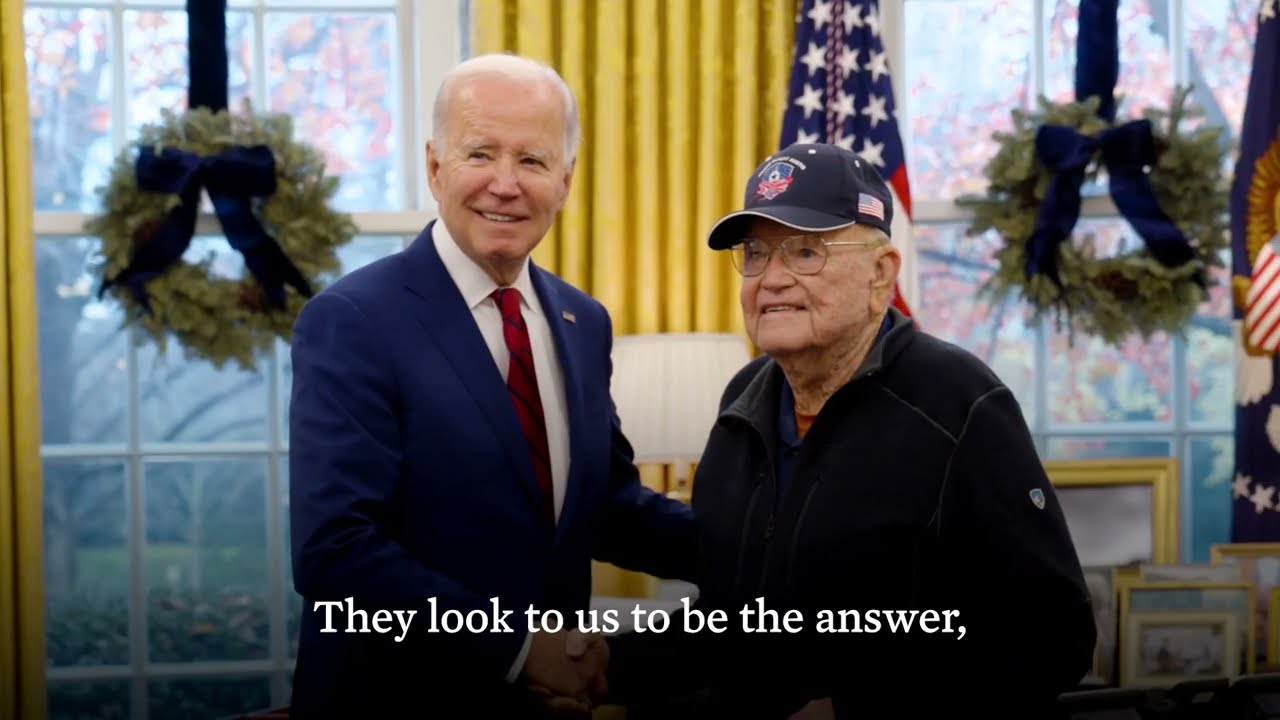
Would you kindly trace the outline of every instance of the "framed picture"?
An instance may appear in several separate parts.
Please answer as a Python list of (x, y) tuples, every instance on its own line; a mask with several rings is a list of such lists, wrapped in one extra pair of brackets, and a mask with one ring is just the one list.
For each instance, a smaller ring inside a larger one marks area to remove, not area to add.
[(1209, 558), (1213, 563), (1237, 568), (1242, 573), (1242, 580), (1253, 584), (1255, 592), (1255, 647), (1260, 658), (1267, 657), (1267, 642), (1269, 626), (1270, 590), (1280, 585), (1280, 543), (1237, 543), (1211, 545)]
[(1183, 564), (1169, 565), (1143, 564), (1138, 567), (1138, 575), (1141, 580), (1153, 582), (1224, 582), (1235, 583), (1247, 581), (1239, 567), (1232, 565), (1201, 564)]
[(1120, 686), (1125, 687), (1168, 687), (1187, 680), (1239, 677), (1242, 673), (1241, 654), (1238, 643), (1241, 637), (1236, 613), (1223, 611), (1176, 612), (1145, 611), (1129, 614), (1124, 630), (1124, 654), (1122, 659)]
[(1046, 460), (1045, 468), (1063, 510), (1081, 564), (1086, 567), (1119, 566), (1138, 564), (1177, 564), (1179, 552), (1178, 531), (1178, 463), (1176, 457), (1070, 460)]
[(1266, 648), (1266, 660), (1269, 665), (1275, 665), (1280, 664), (1280, 587), (1274, 587), (1270, 590), (1268, 606), (1268, 636)]
[(1149, 582), (1131, 578), (1120, 578), (1118, 589), (1120, 627), (1119, 652), (1121, 659), (1121, 684), (1125, 681), (1124, 664), (1134, 658), (1136, 637), (1132, 631), (1132, 617), (1171, 614), (1197, 616), (1205, 614), (1228, 614), (1235, 618), (1233, 626), (1237, 635), (1230, 645), (1239, 655), (1233, 665), (1243, 673), (1253, 673), (1256, 667), (1256, 649), (1253, 625), (1255, 614), (1255, 596), (1252, 584), (1243, 582)]
[(1114, 580), (1115, 568), (1084, 568), (1084, 576), (1092, 605), (1097, 637), (1091, 670), (1083, 680), (1084, 684), (1109, 686), (1115, 684), (1115, 657), (1118, 634), (1118, 615), (1116, 609), (1116, 594)]

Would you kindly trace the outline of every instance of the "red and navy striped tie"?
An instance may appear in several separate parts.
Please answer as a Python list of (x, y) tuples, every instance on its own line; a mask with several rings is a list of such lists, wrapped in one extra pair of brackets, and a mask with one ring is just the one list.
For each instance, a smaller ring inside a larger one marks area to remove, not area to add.
[(528, 330), (521, 313), (521, 296), (518, 290), (511, 288), (501, 288), (492, 293), (503, 317), (503, 335), (510, 354), (507, 378), (508, 391), (530, 448), (535, 475), (544, 497), (544, 513), (554, 525), (554, 500), (550, 460), (544, 412), (538, 386)]

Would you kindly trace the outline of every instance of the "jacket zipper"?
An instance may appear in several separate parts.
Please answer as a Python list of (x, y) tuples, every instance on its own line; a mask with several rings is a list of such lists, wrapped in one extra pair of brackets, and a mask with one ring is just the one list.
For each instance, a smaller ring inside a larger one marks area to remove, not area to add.
[(775, 522), (773, 510), (771, 510), (764, 536), (764, 547), (761, 564), (761, 569), (757, 595), (761, 597), (765, 596), (767, 581), (769, 573), (769, 560), (771, 553)]
[(745, 569), (745, 562), (751, 524), (750, 519), (753, 513), (760, 495), (763, 483), (756, 485), (749, 501), (744, 517), (740, 539), (740, 545), (738, 561), (735, 576), (734, 587), (739, 588), (743, 586), (743, 576)]
[(813, 482), (809, 483), (802, 506), (796, 520), (792, 533), (786, 568), (786, 587), (792, 587), (795, 557), (797, 552), (799, 534), (802, 528), (815, 491), (823, 480), (821, 473), (817, 473), (814, 478)]
[[(763, 480), (755, 486), (745, 514), (740, 542), (737, 576), (735, 587), (743, 587), (745, 568), (745, 560), (755, 508), (765, 484)], [(770, 506), (769, 515), (763, 535), (764, 546), (759, 582), (759, 594), (762, 597), (768, 574), (768, 561), (776, 527), (775, 516), (778, 500), (775, 493)], [(759, 429), (752, 423), (746, 421), (745, 425), (751, 429), (764, 451), (765, 462), (768, 467), (768, 477), (773, 480), (769, 487), (776, 488), (777, 482), (772, 459), (767, 451), (768, 445)]]
[(773, 481), (772, 486), (775, 490), (771, 501), (767, 523), (763, 535), (764, 546), (761, 561), (761, 568), (758, 589), (758, 596), (764, 597), (770, 569), (769, 561), (774, 544), (773, 540), (776, 533), (776, 524), (775, 519), (779, 499), (776, 492), (777, 480), (772, 461), (768, 471), (769, 476)]

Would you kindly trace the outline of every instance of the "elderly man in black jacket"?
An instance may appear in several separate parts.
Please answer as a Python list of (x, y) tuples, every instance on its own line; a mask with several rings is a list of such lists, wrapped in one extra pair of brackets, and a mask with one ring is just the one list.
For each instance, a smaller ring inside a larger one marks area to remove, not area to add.
[[(698, 468), (692, 497), (700, 529), (698, 613), (722, 610), (728, 619), (726, 632), (637, 636), (615, 640), (612, 681), (619, 696), (652, 693), (665, 678), (709, 686), (718, 717), (785, 717), (813, 701), (838, 717), (867, 717), (861, 711), (885, 701), (909, 718), (933, 709), (1032, 720), (1052, 717), (1056, 695), (1073, 687), (1091, 666), (1095, 631), (1086, 584), (1064, 518), (1013, 393), (986, 365), (968, 352), (924, 333), (891, 305), (901, 257), (889, 241), (893, 196), (872, 165), (835, 145), (797, 144), (765, 159), (747, 183), (744, 209), (722, 218), (710, 232), (710, 248), (730, 252), (742, 276), (741, 301), (747, 332), (763, 354), (731, 381)], [(772, 619), (754, 612), (761, 606), (801, 621), (774, 633)]]

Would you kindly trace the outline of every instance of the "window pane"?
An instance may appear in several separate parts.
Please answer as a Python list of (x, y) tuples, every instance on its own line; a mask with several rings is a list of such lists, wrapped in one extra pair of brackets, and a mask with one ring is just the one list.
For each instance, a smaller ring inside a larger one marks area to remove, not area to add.
[(305, 13), (268, 12), (265, 21), (267, 56), (267, 89), (270, 109), (292, 114), (297, 136), (310, 139), (326, 155), (327, 171), (343, 178), (333, 204), (348, 211), (402, 208), (402, 180), (398, 159), (403, 152), (398, 146), (399, 113), (394, 12), (359, 13)]
[(48, 720), (83, 720), (90, 718), (97, 720), (128, 720), (131, 716), (131, 693), (129, 680), (114, 680), (92, 681), (85, 680), (68, 682), (50, 681), (48, 688)]
[(909, 144), (908, 160), (913, 196), (918, 199), (947, 198), (986, 190), (983, 168), (998, 149), (990, 134), (1012, 129), (1010, 109), (1027, 106), (1030, 95), (1033, 9), (1030, 3), (1012, 0), (911, 0), (905, 3), (905, 34), (908, 53), (904, 77), (896, 80), (904, 98), (909, 124), (903, 127), (904, 141)]
[(381, 258), (394, 254), (407, 245), (405, 239), (399, 236), (356, 236), (348, 243), (340, 247), (337, 252), (343, 275)]
[(1234, 474), (1234, 438), (1230, 435), (1189, 439), (1184, 462), (1189, 465), (1190, 495), (1185, 501), (1190, 504), (1189, 518), (1191, 527), (1183, 532), (1184, 537), (1190, 536), (1190, 562), (1208, 562), (1211, 544), (1230, 542), (1232, 497), (1230, 485)]
[[(1142, 117), (1142, 111), (1149, 107), (1167, 107), (1172, 97), (1173, 85), (1173, 71), (1168, 39), (1171, 25), (1167, 0), (1120, 0), (1118, 14), (1119, 38), (1119, 75), (1115, 91), (1117, 102), (1117, 121)], [(1043, 0), (1048, 35), (1045, 63), (1045, 95), (1055, 102), (1075, 101), (1075, 78), (1079, 0)]]
[(31, 120), (34, 201), (36, 210), (91, 211), (97, 206), (96, 188), (104, 184), (113, 159), (111, 91), (112, 68), (110, 13), (106, 10), (31, 8), (24, 10), (25, 46)]
[[(1187, 37), (1187, 60), (1190, 79), (1194, 86), (1193, 97), (1206, 114), (1205, 121), (1212, 125), (1228, 128), (1230, 137), (1238, 137), (1243, 115), (1252, 63), (1254, 40), (1256, 36), (1256, 21), (1259, 6), (1257, 0), (1198, 0), (1183, 4)], [(1235, 158), (1228, 157), (1228, 172)]]
[(282, 501), (282, 526), (284, 534), (283, 546), (285, 555), (284, 562), (284, 582), (286, 601), (286, 643), (290, 657), (296, 657), (297, 653), (302, 607), (302, 598), (294, 588), (294, 578), (292, 570), (291, 539), (291, 525), (290, 521), (288, 457), (281, 457), (280, 466)]
[(128, 545), (128, 519), (125, 466), (119, 461), (74, 461), (46, 460), (43, 465), (45, 570), (47, 658), (50, 666), (125, 664), (129, 662), (128, 604), (130, 568)]
[[(123, 13), (126, 65), (126, 96), (129, 101), (129, 134), (131, 139), (142, 125), (159, 121), (163, 109), (181, 112), (187, 109), (190, 74), (188, 70), (187, 14), (184, 10), (170, 11), (129, 11)], [(233, 110), (239, 109), (243, 99), (251, 96), (252, 20), (249, 12), (228, 12), (226, 16), (228, 60), (228, 105)]]
[[(232, 7), (247, 7), (264, 6), (269, 9), (326, 8), (394, 9), (398, 0), (228, 0), (228, 5)], [(460, 4), (465, 8), (466, 0)]]
[(1035, 425), (1034, 380), (1034, 330), (1026, 325), (1022, 310), (1014, 303), (994, 304), (979, 296), (979, 289), (995, 269), (994, 255), (1003, 243), (992, 233), (966, 238), (963, 225), (937, 226), (919, 226), (912, 231), (912, 242), (917, 247), (920, 295), (920, 322), (927, 331), (972, 352), (989, 365), (1014, 392), (1020, 403), (1029, 425)]
[(1168, 457), (1173, 453), (1172, 442), (1169, 438), (1154, 438), (1144, 437), (1118, 438), (1113, 436), (1105, 438), (1055, 437), (1049, 439), (1047, 450), (1047, 459), (1062, 460), (1147, 457)]
[(39, 334), (41, 417), (44, 444), (89, 443), (124, 443), (127, 439), (127, 336), (120, 329), (122, 315), (112, 301), (97, 302), (95, 281), (90, 274), (90, 264), (95, 261), (96, 241), (88, 238), (38, 238), (36, 244), (36, 286)]
[(276, 349), (280, 378), (278, 386), (279, 428), (279, 436), (282, 446), (287, 448), (290, 436), (289, 431), (292, 382), (292, 366), (291, 345), (281, 342), (277, 342)]
[(1119, 350), (1095, 338), (1077, 334), (1072, 344), (1064, 334), (1053, 334), (1049, 340), (1049, 411), (1051, 424), (1070, 424), (1100, 422), (1171, 421), (1171, 344), (1167, 335), (1159, 334), (1144, 342), (1139, 338), (1128, 339)]
[(1235, 359), (1235, 347), (1229, 327), (1229, 321), (1221, 318), (1197, 317), (1194, 322), (1206, 324), (1191, 327), (1187, 334), (1187, 369), (1190, 418), (1192, 422), (1224, 426), (1230, 426), (1234, 423)]
[(268, 653), (267, 566), (265, 507), (266, 465), (260, 458), (210, 461), (148, 462), (144, 467), (146, 515), (146, 545), (144, 552), (148, 598), (149, 661), (172, 662), (266, 658)]
[(244, 371), (230, 364), (218, 370), (205, 361), (186, 360), (176, 342), (171, 342), (164, 356), (159, 356), (154, 345), (144, 345), (139, 351), (141, 397), (140, 402), (140, 421), (143, 442), (195, 442), (266, 441), (268, 394), (266, 376), (262, 371)]
[[(342, 274), (346, 274), (375, 260), (399, 252), (406, 244), (405, 238), (397, 236), (357, 236), (337, 251)], [(281, 381), (279, 385), (280, 433), (283, 442), (287, 444), (289, 435), (289, 412), (292, 372), (290, 350), (287, 344), (279, 343), (277, 349), (281, 370)]]
[(1190, 422), (1230, 427), (1234, 422), (1235, 354), (1238, 343), (1232, 333), (1230, 276), (1227, 266), (1211, 269), (1211, 276), (1215, 286), (1210, 288), (1210, 298), (1199, 310), (1187, 332), (1187, 387)]
[[(393, 9), (397, 0), (257, 0), (270, 8), (309, 7), (327, 7), (331, 6), (344, 7), (355, 7), (375, 9)], [(235, 0), (248, 4), (255, 0)]]
[(260, 53), (254, 42), (253, 13), (229, 11), (226, 14), (226, 40), (228, 55), (228, 103), (231, 110), (239, 110), (243, 101), (254, 97), (252, 77), (256, 69), (255, 61)]
[[(1101, 340), (1078, 332), (1072, 338), (1065, 331), (1052, 333), (1049, 340), (1049, 407), (1051, 424), (1068, 424), (1093, 422), (1172, 421), (1172, 343), (1165, 333), (1157, 333), (1147, 340), (1135, 335), (1124, 341), (1118, 349)], [(1106, 257), (1129, 251), (1142, 242), (1124, 220), (1079, 221), (1072, 242), (1091, 246), (1098, 257)]]
[[(139, 348), (140, 422), (143, 442), (191, 442), (266, 441), (269, 394), (265, 359), (254, 372), (241, 370), (233, 361), (219, 369), (204, 360), (186, 359), (183, 347), (174, 339), (170, 339), (166, 352), (161, 354), (153, 343), (148, 342)], [(245, 271), (242, 256), (228, 246), (225, 238), (195, 238), (182, 260), (192, 263), (207, 259), (215, 277), (241, 277)]]
[(191, 720), (195, 718), (215, 718), (237, 716), (252, 711), (266, 709), (270, 704), (270, 680), (268, 676), (240, 678), (201, 678), (162, 680), (153, 680), (148, 683), (148, 720)]

